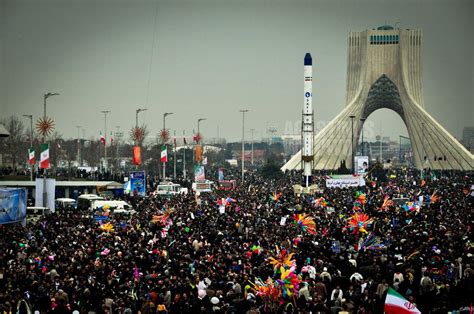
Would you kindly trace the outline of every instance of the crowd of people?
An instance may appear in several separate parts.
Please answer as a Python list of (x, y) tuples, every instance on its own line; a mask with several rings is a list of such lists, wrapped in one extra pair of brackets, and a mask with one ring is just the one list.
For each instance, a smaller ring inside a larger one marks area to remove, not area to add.
[[(458, 172), (446, 173), (441, 177), (420, 179), (418, 171), (406, 169), (394, 172), (386, 182), (368, 179), (366, 186), (326, 189), (323, 176), (317, 176), (315, 182), (320, 188), (315, 195), (295, 195), (293, 185), (300, 182), (301, 173), (288, 173), (280, 179), (266, 179), (256, 171), (247, 172), (245, 183), (233, 190), (162, 197), (131, 197), (127, 199), (137, 211), (132, 217), (109, 213), (105, 220), (96, 220), (91, 212), (59, 211), (31, 225), (0, 225), (0, 311), (12, 312), (91, 313), (311, 313), (382, 313), (387, 290), (390, 286), (424, 313), (445, 313), (470, 306), (474, 301), (474, 286), (473, 203), (470, 189), (473, 182), (472, 174)], [(281, 294), (278, 301), (269, 301), (257, 286), (280, 275), (270, 260), (286, 253), (292, 253), (299, 285), (293, 296)], [(316, 234), (307, 232), (294, 222), (293, 216), (300, 213), (314, 218)], [(372, 221), (363, 229), (350, 227), (348, 222), (355, 213), (365, 213)], [(226, 170), (226, 178), (232, 178), (232, 171)], [(366, 201), (358, 201), (362, 194)]]

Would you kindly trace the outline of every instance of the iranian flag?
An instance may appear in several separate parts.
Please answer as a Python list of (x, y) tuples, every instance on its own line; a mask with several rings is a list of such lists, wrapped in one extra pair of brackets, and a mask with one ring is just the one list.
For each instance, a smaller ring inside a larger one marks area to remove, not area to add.
[(41, 150), (40, 157), (40, 168), (43, 169), (48, 169), (50, 168), (49, 155), (49, 144), (41, 144), (40, 147), (40, 152)]
[(36, 161), (35, 160), (35, 151), (33, 146), (32, 146), (28, 149), (29, 163), (31, 165), (35, 165)]
[(102, 132), (100, 132), (100, 141), (105, 147), (106, 143), (106, 139), (104, 135), (103, 136)]
[(406, 314), (415, 313), (421, 313), (416, 307), (415, 305), (407, 300), (400, 294), (395, 290), (393, 288), (389, 287), (384, 307), (384, 312), (387, 314), (399, 314), (408, 313)]
[(161, 149), (161, 156), (160, 160), (162, 163), (167, 162), (168, 162), (167, 153), (167, 149), (165, 145), (163, 145)]

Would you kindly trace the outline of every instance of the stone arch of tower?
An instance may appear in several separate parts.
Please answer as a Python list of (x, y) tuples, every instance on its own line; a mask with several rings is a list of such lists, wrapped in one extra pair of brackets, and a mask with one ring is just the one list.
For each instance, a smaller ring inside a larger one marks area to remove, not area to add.
[[(474, 156), (438, 123), (424, 108), (421, 79), (421, 30), (400, 30), (391, 28), (349, 33), (348, 45), (347, 99), (345, 108), (314, 137), (314, 149), (313, 170), (337, 169), (344, 160), (349, 168), (353, 164), (352, 158), (362, 127), (361, 118), (365, 119), (375, 110), (387, 108), (397, 112), (406, 125), (413, 151), (416, 168), (474, 170)], [(301, 169), (301, 153), (297, 152), (281, 169), (284, 170)]]

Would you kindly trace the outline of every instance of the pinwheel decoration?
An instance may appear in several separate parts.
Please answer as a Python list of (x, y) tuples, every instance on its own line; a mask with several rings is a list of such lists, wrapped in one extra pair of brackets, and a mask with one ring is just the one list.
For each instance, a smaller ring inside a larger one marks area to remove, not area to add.
[(286, 269), (282, 267), (280, 269), (280, 279), (277, 279), (276, 282), (281, 290), (283, 298), (288, 297), (292, 297), (293, 295), (298, 296), (299, 287), (301, 280), (295, 273), (295, 267), (291, 267), (290, 269)]
[(202, 140), (202, 136), (201, 133), (197, 133), (197, 134), (193, 136), (193, 140), (197, 143), (198, 143)]
[(316, 206), (324, 208), (328, 207), (327, 206), (327, 201), (323, 198), (325, 197), (321, 197), (315, 200), (315, 202)]
[(384, 200), (382, 206), (381, 205), (380, 209), (384, 210), (388, 208), (389, 206), (393, 206), (394, 204), (395, 203), (391, 200), (390, 199), (388, 195), (384, 197)]
[(433, 192), (433, 193), (430, 198), (430, 203), (436, 203), (440, 201), (440, 197), (435, 193), (437, 192)]
[(356, 191), (356, 198), (354, 206), (358, 205), (358, 207), (360, 207), (365, 204), (367, 203), (366, 194), (358, 191), (357, 193)]
[(373, 250), (378, 251), (383, 249), (386, 247), (379, 237), (375, 236), (374, 233), (371, 232), (364, 238), (361, 237), (359, 241), (358, 250)]
[(316, 234), (316, 226), (314, 220), (315, 219), (307, 214), (296, 214), (293, 216), (296, 224), (305, 232), (307, 232), (311, 234)]
[(402, 207), (405, 211), (406, 212), (410, 212), (419, 211), (420, 207), (416, 202), (406, 202)]
[(280, 255), (276, 257), (277, 258), (271, 257), (268, 259), (269, 263), (274, 266), (274, 271), (276, 272), (280, 271), (282, 267), (285, 268), (289, 268), (294, 267), (296, 266), (296, 262), (293, 258), (293, 261), (292, 258), (295, 253), (288, 253), (286, 249), (282, 249), (280, 253), (277, 246), (277, 253)]
[(163, 226), (170, 224), (171, 220), (170, 216), (174, 211), (174, 209), (172, 208), (167, 208), (163, 210), (161, 210), (159, 215), (153, 215), (152, 218), (151, 222), (155, 224), (158, 223), (159, 223)]
[(106, 232), (114, 232), (114, 227), (112, 223), (109, 222), (101, 225), (100, 224), (100, 229)]
[(360, 232), (365, 234), (369, 233), (367, 231), (368, 226), (369, 226), (373, 223), (373, 219), (369, 218), (370, 217), (366, 214), (362, 213), (355, 213), (349, 220), (349, 224), (348, 226), (353, 233), (358, 233)]
[(270, 278), (268, 278), (266, 282), (264, 282), (260, 279), (258, 278), (255, 283), (251, 282), (256, 292), (256, 295), (261, 297), (266, 304), (271, 303), (279, 303), (281, 300), (281, 296), (282, 292), (276, 284), (274, 280)]
[(39, 118), (36, 124), (36, 129), (39, 134), (43, 136), (47, 136), (53, 131), (54, 127), (54, 122), (51, 118), (47, 117), (43, 117)]
[(279, 201), (279, 199), (282, 195), (282, 193), (281, 192), (277, 193), (278, 192), (273, 192), (273, 193), (270, 198), (271, 198), (272, 201), (277, 202)]
[(159, 134), (160, 140), (163, 143), (167, 143), (170, 137), (169, 132), (167, 129), (162, 129)]
[(135, 127), (131, 129), (130, 134), (130, 138), (134, 141), (138, 143), (141, 143), (144, 139), (145, 135), (145, 131), (143, 127)]

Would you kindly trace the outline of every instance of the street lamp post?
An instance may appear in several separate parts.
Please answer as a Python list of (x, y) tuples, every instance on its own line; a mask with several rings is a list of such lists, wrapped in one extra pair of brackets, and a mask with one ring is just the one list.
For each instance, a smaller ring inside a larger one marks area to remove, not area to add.
[(244, 182), (244, 175), (245, 155), (244, 146), (245, 124), (245, 113), (249, 111), (250, 110), (244, 109), (238, 111), (242, 113), (242, 156), (241, 165), (241, 169), (242, 185)]
[[(138, 129), (138, 114), (143, 111), (145, 111), (148, 109), (144, 108), (137, 108), (136, 111), (135, 127), (135, 131), (139, 130)], [(137, 140), (135, 137), (135, 141), (134, 145), (137, 146), (138, 144)], [(137, 171), (138, 169), (138, 164), (136, 167)], [(159, 168), (158, 166), (158, 170), (159, 172)]]
[(183, 178), (186, 179), (186, 148), (187, 144), (185, 138), (185, 132), (183, 129)]
[[(33, 147), (33, 116), (31, 115), (23, 115), (23, 117), (26, 117), (30, 119), (30, 147)], [(30, 181), (33, 181), (33, 177), (34, 165), (30, 164)]]
[(104, 165), (103, 169), (105, 173), (107, 170), (107, 114), (111, 112), (112, 111), (106, 110), (104, 110), (100, 112), (104, 114), (104, 137), (105, 141), (104, 148)]
[(81, 126), (79, 125), (76, 126), (78, 134), (77, 137), (77, 161), (79, 166), (80, 164), (80, 159), (81, 161), (80, 154), (80, 147), (81, 149), (80, 140), (80, 134)]
[(365, 156), (364, 138), (364, 123), (366, 119), (365, 118), (361, 118), (360, 120), (362, 124), (361, 130), (362, 136), (362, 146), (361, 153), (362, 151), (362, 156)]
[[(163, 115), (163, 131), (166, 132), (166, 117), (173, 114), (172, 112), (165, 112)], [(163, 162), (163, 179), (167, 178), (166, 177), (166, 162)], [(166, 144), (167, 138), (163, 138), (163, 144), (166, 148)]]
[[(47, 170), (45, 167), (43, 170), (43, 207), (47, 207), (47, 195), (46, 186)], [(45, 121), (47, 116), (47, 114), (46, 116), (47, 110), (46, 111), (47, 105), (47, 99), (50, 97), (59, 95), (59, 93), (53, 93), (49, 92), (45, 94), (44, 95), (44, 103), (43, 101), (44, 107), (44, 112), (43, 117)], [(46, 142), (46, 135), (44, 135), (43, 138), (43, 142)]]
[(355, 116), (356, 115), (350, 115), (351, 123), (351, 163), (352, 173), (354, 173), (354, 140), (353, 131), (354, 133), (353, 127), (353, 123)]
[(255, 131), (257, 130), (254, 129), (252, 129), (250, 130), (251, 134), (251, 164), (253, 167), (254, 163), (254, 138), (253, 136)]

